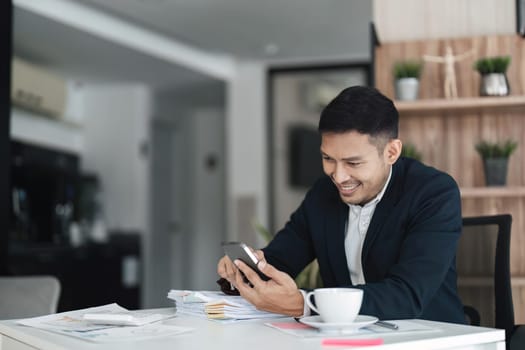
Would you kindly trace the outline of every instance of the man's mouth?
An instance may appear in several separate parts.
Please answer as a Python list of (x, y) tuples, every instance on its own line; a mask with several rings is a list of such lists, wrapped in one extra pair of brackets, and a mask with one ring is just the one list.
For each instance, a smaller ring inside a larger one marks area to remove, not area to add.
[(339, 193), (340, 191), (341, 195), (346, 196), (352, 195), (358, 188), (360, 185), (360, 183), (356, 183), (352, 184), (338, 185)]

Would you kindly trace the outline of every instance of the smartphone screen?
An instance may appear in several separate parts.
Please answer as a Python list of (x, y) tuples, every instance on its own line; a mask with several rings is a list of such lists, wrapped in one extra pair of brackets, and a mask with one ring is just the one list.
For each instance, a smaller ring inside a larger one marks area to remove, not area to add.
[(257, 272), (261, 279), (265, 280), (265, 281), (270, 279), (260, 271), (257, 266), (258, 260), (255, 255), (247, 245), (241, 242), (223, 242), (222, 246), (225, 253), (232, 261), (239, 259), (245, 263), (255, 271)]

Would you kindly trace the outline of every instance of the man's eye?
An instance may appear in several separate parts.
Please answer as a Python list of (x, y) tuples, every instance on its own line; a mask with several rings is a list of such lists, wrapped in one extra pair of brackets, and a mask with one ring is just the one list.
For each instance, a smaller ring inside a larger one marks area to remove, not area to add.
[(347, 164), (353, 167), (359, 166), (361, 163), (359, 162), (347, 162)]
[(330, 157), (326, 156), (322, 156), (322, 159), (328, 161), (332, 160)]

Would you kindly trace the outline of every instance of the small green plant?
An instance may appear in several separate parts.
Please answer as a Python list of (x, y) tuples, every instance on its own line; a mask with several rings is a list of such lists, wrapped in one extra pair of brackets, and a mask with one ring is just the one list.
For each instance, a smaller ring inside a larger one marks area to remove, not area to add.
[(417, 150), (416, 146), (410, 143), (405, 143), (402, 148), (401, 155), (402, 157), (406, 157), (415, 159), (421, 161), (422, 159), (422, 154)]
[(497, 56), (495, 57), (486, 57), (478, 59), (474, 64), (474, 69), (478, 71), (482, 75), (494, 73), (499, 73), (504, 74), (506, 72), (511, 60), (511, 56)]
[(421, 61), (413, 60), (409, 60), (405, 61), (399, 61), (394, 64), (393, 69), (393, 75), (395, 79), (408, 78), (419, 78), (422, 70), (423, 64)]
[(480, 156), (484, 159), (495, 158), (508, 158), (516, 150), (517, 146), (517, 142), (509, 139), (502, 143), (493, 143), (485, 141), (478, 142), (475, 147)]
[(253, 220), (252, 223), (252, 225), (255, 231), (263, 238), (266, 243), (270, 242), (273, 238), (273, 236), (268, 229), (258, 222), (259, 221)]

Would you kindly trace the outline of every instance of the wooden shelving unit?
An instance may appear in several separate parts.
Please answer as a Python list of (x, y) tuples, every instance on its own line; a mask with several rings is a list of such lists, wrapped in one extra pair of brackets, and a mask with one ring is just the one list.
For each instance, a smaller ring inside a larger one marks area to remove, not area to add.
[[(420, 83), (419, 100), (410, 102), (394, 101), (400, 115), (400, 138), (405, 143), (412, 143), (421, 152), (423, 162), (451, 174), (460, 186), (463, 216), (493, 215), (507, 213), (512, 214), (511, 251), (510, 266), (512, 278), (513, 295), (516, 323), (525, 323), (525, 139), (525, 66), (519, 63), (525, 61), (525, 40), (517, 35), (496, 35), (492, 36), (453, 39), (439, 39), (383, 43), (375, 49), (375, 84), (378, 89), (393, 99), (394, 93), (391, 69), (394, 62), (409, 59), (418, 59), (425, 55), (444, 56), (446, 47), (452, 47), (453, 52), (465, 52), (472, 49), (477, 53), (469, 60), (461, 61), (455, 65), (459, 99), (443, 99), (443, 74), (441, 65), (425, 65)], [(490, 253), (485, 243), (474, 240), (471, 245), (462, 246), (458, 251), (458, 256), (475, 258), (475, 264), (461, 266), (462, 277), (458, 282), (460, 292), (471, 298), (481, 298), (489, 304), (493, 294), (488, 286), (494, 284), (490, 277), (493, 266), (489, 261)], [(501, 141), (507, 139), (518, 140), (518, 148), (509, 161), (507, 187), (486, 187), (482, 161), (474, 147), (480, 140)], [(477, 58), (502, 55), (509, 54), (512, 62), (507, 73), (512, 95), (503, 97), (479, 97), (479, 74), (472, 69), (472, 64)]]

